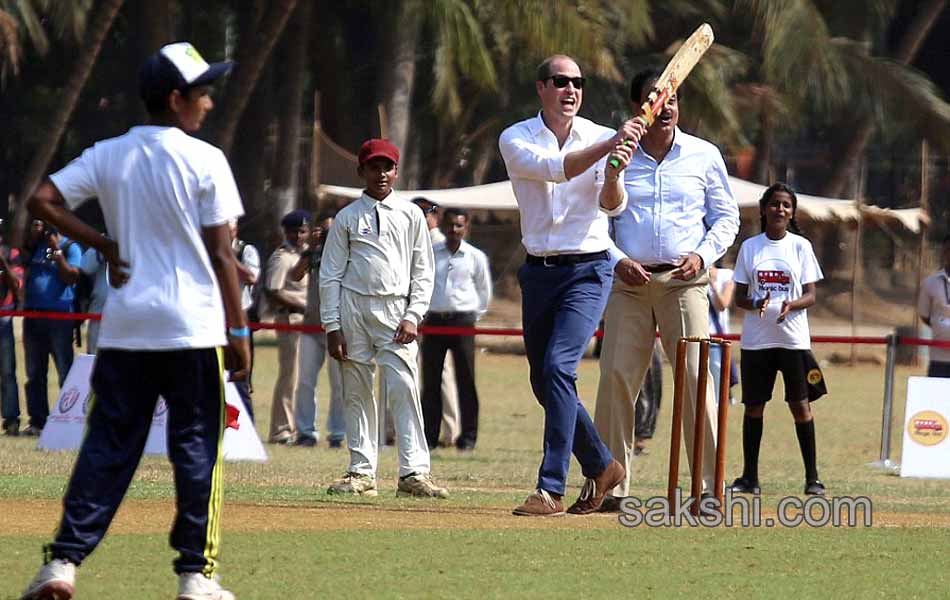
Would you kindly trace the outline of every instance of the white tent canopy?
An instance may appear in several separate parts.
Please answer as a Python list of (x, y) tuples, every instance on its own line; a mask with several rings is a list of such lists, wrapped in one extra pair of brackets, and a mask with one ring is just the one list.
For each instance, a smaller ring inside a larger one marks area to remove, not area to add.
[[(399, 190), (404, 197), (424, 196), (445, 207), (456, 207), (479, 210), (517, 210), (517, 205), (509, 180), (495, 183), (461, 188), (434, 190)], [(798, 194), (798, 214), (817, 221), (858, 221), (859, 209), (854, 201)], [(927, 224), (928, 218), (919, 208), (903, 209), (884, 209), (873, 206), (863, 206), (860, 210), (873, 220), (892, 224), (897, 223), (915, 234), (920, 231), (922, 223)], [(756, 210), (765, 186), (730, 176), (730, 185), (741, 209)], [(325, 185), (319, 185), (318, 195), (350, 199), (358, 198), (363, 191), (359, 188)]]

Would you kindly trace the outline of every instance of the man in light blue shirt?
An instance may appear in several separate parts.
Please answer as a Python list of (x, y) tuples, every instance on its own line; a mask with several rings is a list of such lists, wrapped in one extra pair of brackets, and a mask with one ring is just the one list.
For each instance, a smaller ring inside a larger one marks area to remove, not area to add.
[[(726, 168), (719, 150), (709, 142), (681, 131), (677, 126), (679, 113), (678, 96), (673, 95), (642, 139), (623, 176), (629, 203), (622, 213), (611, 219), (611, 235), (618, 249), (610, 251), (616, 276), (605, 313), (605, 335), (601, 358), (601, 373), (594, 422), (614, 457), (623, 464), (628, 478), (613, 490), (613, 499), (604, 500), (605, 509), (619, 507), (618, 498), (628, 496), (630, 465), (634, 449), (635, 400), (651, 361), (655, 333), (658, 326), (666, 354), (673, 357), (680, 336), (708, 336), (707, 270), (733, 243), (739, 228), (739, 210), (730, 188)], [(687, 358), (687, 385), (689, 404), (684, 410), (684, 433), (690, 457), (698, 366), (698, 348), (692, 348)], [(707, 409), (703, 473), (705, 488), (712, 492), (716, 434), (716, 423)], [(651, 69), (637, 74), (631, 82), (631, 105), (636, 111), (654, 85), (659, 73)], [(716, 398), (710, 385), (706, 399)]]

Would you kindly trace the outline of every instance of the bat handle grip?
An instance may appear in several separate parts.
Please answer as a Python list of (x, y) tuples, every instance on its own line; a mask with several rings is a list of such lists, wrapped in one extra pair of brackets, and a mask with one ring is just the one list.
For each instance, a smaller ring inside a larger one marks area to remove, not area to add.
[[(612, 158), (608, 160), (608, 165), (612, 168), (619, 168), (621, 162), (616, 158)], [(629, 146), (631, 141), (626, 139), (622, 142), (624, 146)]]

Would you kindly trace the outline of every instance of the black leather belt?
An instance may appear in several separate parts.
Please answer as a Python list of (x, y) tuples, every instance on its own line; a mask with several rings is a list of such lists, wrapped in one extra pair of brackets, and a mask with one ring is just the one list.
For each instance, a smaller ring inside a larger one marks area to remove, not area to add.
[(644, 270), (650, 273), (662, 273), (670, 271), (678, 267), (674, 264), (659, 264), (657, 265), (642, 265)]
[(474, 312), (469, 311), (447, 312), (437, 312), (429, 311), (426, 316), (427, 319), (449, 320), (473, 318), (476, 316)]
[(550, 267), (559, 266), (567, 266), (599, 260), (606, 260), (610, 257), (607, 251), (576, 254), (563, 254), (547, 256), (541, 256), (527, 255), (526, 262), (533, 265), (542, 265)]

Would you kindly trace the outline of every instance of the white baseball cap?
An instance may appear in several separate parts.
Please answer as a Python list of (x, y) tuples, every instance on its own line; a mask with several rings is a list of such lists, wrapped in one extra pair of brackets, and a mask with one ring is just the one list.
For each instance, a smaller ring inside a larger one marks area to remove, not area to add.
[(143, 66), (140, 73), (140, 94), (146, 102), (157, 97), (164, 98), (173, 90), (178, 89), (182, 90), (192, 87), (209, 84), (230, 71), (234, 63), (229, 61), (208, 64), (190, 42), (176, 42), (163, 47), (149, 58)]

